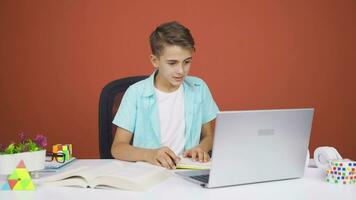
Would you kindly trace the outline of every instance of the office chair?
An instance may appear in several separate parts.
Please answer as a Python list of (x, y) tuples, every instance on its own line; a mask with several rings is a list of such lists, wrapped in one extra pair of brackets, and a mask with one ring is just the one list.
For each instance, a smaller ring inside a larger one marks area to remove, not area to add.
[(111, 123), (119, 107), (122, 98), (125, 92), (129, 86), (135, 83), (148, 77), (149, 76), (134, 76), (115, 80), (107, 84), (103, 89), (100, 95), (99, 106), (99, 143), (100, 159), (112, 159), (111, 151), (111, 147), (116, 130), (116, 126)]

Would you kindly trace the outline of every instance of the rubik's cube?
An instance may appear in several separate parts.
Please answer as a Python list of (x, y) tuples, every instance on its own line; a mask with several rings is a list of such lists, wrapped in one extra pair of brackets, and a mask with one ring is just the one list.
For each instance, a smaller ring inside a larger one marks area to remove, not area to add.
[(331, 168), (327, 170), (326, 171), (327, 175), (326, 176), (326, 181), (330, 183), (341, 184), (356, 184), (356, 162), (354, 161), (350, 161), (336, 160), (330, 162)]
[[(66, 156), (64, 158), (65, 160), (63, 161), (66, 161), (72, 158), (72, 144), (55, 144), (57, 145), (53, 145), (52, 152), (55, 153), (62, 153)], [(57, 158), (60, 159), (64, 159), (62, 158)]]

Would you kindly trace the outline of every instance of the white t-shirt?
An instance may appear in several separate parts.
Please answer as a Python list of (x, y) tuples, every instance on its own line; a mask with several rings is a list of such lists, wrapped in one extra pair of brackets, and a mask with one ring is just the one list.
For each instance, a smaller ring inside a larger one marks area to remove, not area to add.
[(159, 118), (160, 130), (161, 142), (161, 146), (166, 146), (173, 150), (176, 155), (180, 155), (184, 151), (185, 141), (185, 132), (184, 99), (184, 95), (183, 86), (181, 85), (175, 92), (167, 93), (160, 91), (156, 88), (155, 89), (158, 105)]

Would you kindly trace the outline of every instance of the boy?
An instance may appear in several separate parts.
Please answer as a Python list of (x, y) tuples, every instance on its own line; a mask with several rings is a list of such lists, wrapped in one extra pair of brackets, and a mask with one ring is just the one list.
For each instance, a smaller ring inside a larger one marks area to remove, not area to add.
[[(152, 52), (151, 61), (155, 69), (152, 75), (148, 78), (130, 86), (125, 93), (113, 123), (118, 126), (111, 150), (113, 157), (117, 159), (129, 161), (144, 161), (170, 169), (175, 169), (175, 165), (180, 159), (178, 155), (182, 155), (185, 157), (190, 157), (194, 160), (202, 162), (207, 162), (210, 158), (208, 152), (212, 149), (213, 135), (213, 121), (216, 117), (218, 109), (205, 82), (196, 77), (187, 76), (192, 60), (192, 55), (195, 50), (194, 45), (194, 39), (187, 28), (176, 22), (171, 22), (160, 25), (150, 36), (150, 43)], [(133, 137), (133, 144), (130, 143)]]

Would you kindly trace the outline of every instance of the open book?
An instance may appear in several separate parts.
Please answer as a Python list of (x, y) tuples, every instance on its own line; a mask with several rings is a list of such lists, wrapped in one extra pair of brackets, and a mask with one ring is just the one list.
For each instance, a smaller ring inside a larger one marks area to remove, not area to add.
[(104, 165), (92, 167), (86, 166), (64, 171), (54, 175), (43, 178), (39, 183), (42, 186), (71, 186), (76, 187), (99, 188), (113, 188), (129, 190), (143, 190), (149, 187), (157, 184), (169, 177), (171, 173), (166, 169), (146, 163), (138, 162), (126, 165), (118, 161), (111, 161), (113, 162), (102, 164)]
[(179, 157), (182, 159), (177, 164), (176, 168), (179, 169), (186, 169), (203, 170), (210, 169), (211, 163), (211, 159), (210, 161), (205, 163), (196, 161), (194, 161), (190, 158), (184, 157)]

